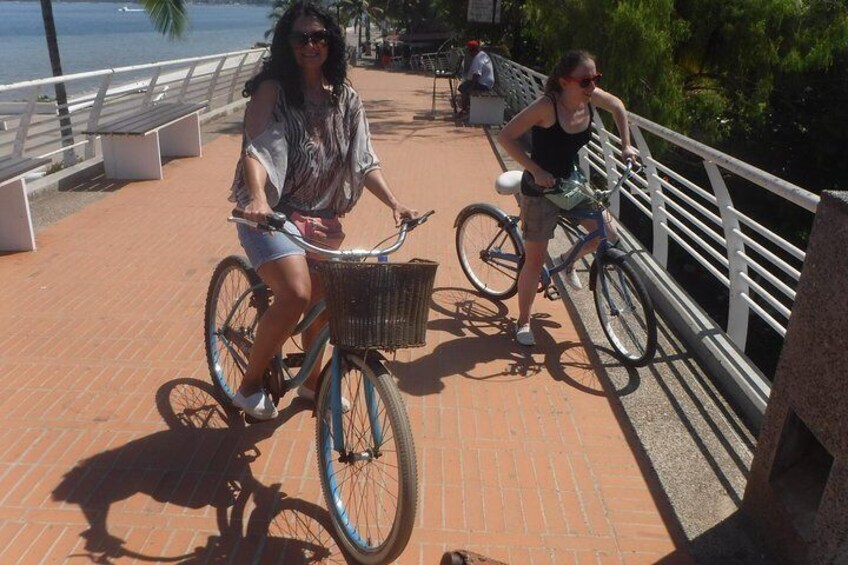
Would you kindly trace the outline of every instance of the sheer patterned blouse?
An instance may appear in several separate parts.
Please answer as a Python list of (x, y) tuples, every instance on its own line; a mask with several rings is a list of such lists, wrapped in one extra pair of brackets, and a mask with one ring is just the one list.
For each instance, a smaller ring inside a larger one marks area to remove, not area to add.
[(349, 212), (362, 194), (366, 174), (380, 165), (379, 160), (373, 149), (368, 125), (360, 98), (352, 87), (344, 84), (337, 105), (328, 100), (321, 103), (305, 102), (303, 109), (287, 104), (283, 88), (275, 81), (264, 81), (246, 108), (242, 153), (237, 166), (229, 200), (244, 208), (250, 200), (249, 191), (243, 175), (243, 162), (247, 155), (253, 155), (268, 173), (265, 191), (269, 205), (276, 210), (287, 208), (303, 212), (325, 211), (338, 215)]

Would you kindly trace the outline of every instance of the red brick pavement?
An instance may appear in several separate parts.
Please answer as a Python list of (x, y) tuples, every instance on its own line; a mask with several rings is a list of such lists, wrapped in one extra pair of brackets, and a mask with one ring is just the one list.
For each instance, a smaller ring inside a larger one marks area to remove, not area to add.
[[(316, 472), (313, 419), (304, 405), (294, 401), (276, 425), (239, 428), (211, 398), (203, 352), (202, 322), (205, 291), (213, 267), (223, 256), (239, 251), (232, 226), (226, 224), (228, 183), (239, 148), (238, 138), (224, 135), (205, 146), (203, 158), (170, 161), (163, 181), (132, 183), (38, 233), (39, 251), (1, 256), (0, 349), (0, 563), (172, 561), (180, 555), (194, 562), (296, 563), (322, 556), (328, 562), (344, 562), (329, 531)], [(440, 262), (427, 348), (399, 352), (392, 364), (408, 407), (419, 457), (420, 507), (414, 535), (400, 563), (434, 564), (446, 549), (467, 548), (513, 564), (688, 562), (658, 486), (621, 426), (612, 403), (562, 305), (538, 301), (539, 345), (530, 352), (515, 345), (507, 332), (517, 304), (487, 302), (470, 293), (455, 259), (452, 223), (459, 209), (472, 201), (497, 201), (491, 186), (500, 166), (482, 129), (412, 118), (429, 110), (431, 82), (424, 77), (357, 69), (352, 79), (367, 103), (376, 145), (387, 177), (403, 202), (438, 213), (412, 238), (403, 255), (433, 258)], [(345, 222), (350, 244), (369, 244), (391, 232), (391, 215), (368, 194)]]

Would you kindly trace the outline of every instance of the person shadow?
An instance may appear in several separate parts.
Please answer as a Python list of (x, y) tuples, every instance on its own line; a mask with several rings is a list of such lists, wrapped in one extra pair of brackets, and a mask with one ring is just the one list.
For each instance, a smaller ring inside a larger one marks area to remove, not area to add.
[[(197, 563), (256, 562), (264, 555), (285, 563), (351, 563), (335, 540), (329, 513), (319, 505), (286, 494), (281, 483), (264, 485), (254, 477), (250, 465), (263, 454), (257, 445), (298, 412), (310, 409), (309, 404), (295, 400), (273, 421), (246, 426), (241, 413), (221, 406), (217, 401), (211, 384), (185, 377), (167, 382), (157, 392), (155, 404), (169, 428), (140, 438), (80, 461), (66, 473), (52, 492), (53, 501), (79, 505), (90, 527), (79, 535), (85, 540), (83, 553), (68, 557), (86, 557), (94, 563), (111, 563), (120, 558), (160, 562)], [(108, 527), (109, 511), (116, 506), (153, 514), (169, 509), (168, 518), (174, 516), (174, 506), (197, 510), (207, 507), (214, 509), (218, 533), (207, 538), (205, 546), (196, 547), (188, 553), (165, 555), (166, 546), (145, 550), (127, 547), (126, 540), (111, 534)]]
[(571, 340), (556, 342), (548, 330), (560, 327), (560, 323), (545, 314), (534, 314), (537, 345), (531, 349), (518, 345), (513, 338), (514, 324), (508, 317), (508, 308), (503, 302), (492, 300), (469, 289), (457, 287), (434, 288), (430, 308), (441, 316), (427, 323), (431, 335), (439, 334), (438, 343), (430, 353), (417, 358), (400, 362), (390, 362), (390, 368), (398, 379), (399, 388), (408, 394), (422, 396), (440, 393), (445, 387), (444, 379), (459, 376), (470, 379), (495, 383), (523, 380), (543, 372), (579, 391), (596, 396), (604, 396), (609, 393), (594, 373), (600, 362), (591, 352), (587, 362), (583, 343)]

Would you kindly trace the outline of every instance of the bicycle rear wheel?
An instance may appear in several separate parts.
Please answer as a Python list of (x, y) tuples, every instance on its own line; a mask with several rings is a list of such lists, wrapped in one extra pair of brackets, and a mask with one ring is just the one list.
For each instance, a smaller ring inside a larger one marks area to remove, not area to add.
[(228, 256), (218, 264), (211, 279), (206, 299), (204, 328), (207, 363), (216, 392), (226, 399), (233, 398), (246, 368), (249, 351), (254, 341), (258, 320), (267, 308), (269, 303), (267, 290), (259, 277), (244, 258), (239, 256)]
[(619, 359), (625, 364), (633, 366), (644, 366), (653, 359), (656, 350), (657, 334), (656, 319), (652, 301), (642, 282), (624, 256), (612, 257), (608, 255), (595, 263), (599, 266), (594, 287), (594, 299), (597, 312), (602, 328)]
[[(344, 351), (340, 361), (340, 394), (349, 400), (351, 409), (341, 415), (341, 432), (334, 427), (331, 407), (332, 361), (325, 367), (316, 404), (317, 419), (316, 438), (320, 479), (330, 516), (344, 548), (359, 563), (378, 564), (391, 562), (403, 552), (409, 540), (414, 523), (417, 505), (417, 463), (408, 417), (395, 382), (383, 363), (374, 356), (367, 358)], [(335, 449), (337, 442), (344, 447), (340, 450)]]
[(456, 231), (456, 249), (462, 270), (474, 288), (487, 297), (500, 300), (512, 297), (517, 291), (517, 280), (523, 261), (522, 245), (513, 231), (502, 226), (505, 219), (489, 208), (479, 207), (463, 212)]

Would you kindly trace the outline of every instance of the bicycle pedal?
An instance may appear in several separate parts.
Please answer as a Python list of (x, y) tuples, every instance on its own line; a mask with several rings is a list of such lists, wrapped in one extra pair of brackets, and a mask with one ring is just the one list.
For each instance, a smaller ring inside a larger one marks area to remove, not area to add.
[(301, 352), (295, 353), (286, 354), (284, 359), (285, 365), (290, 368), (295, 368), (302, 367), (305, 360), (305, 353)]
[(562, 297), (557, 287), (552, 284), (545, 289), (544, 294), (545, 298), (552, 301), (558, 300)]

